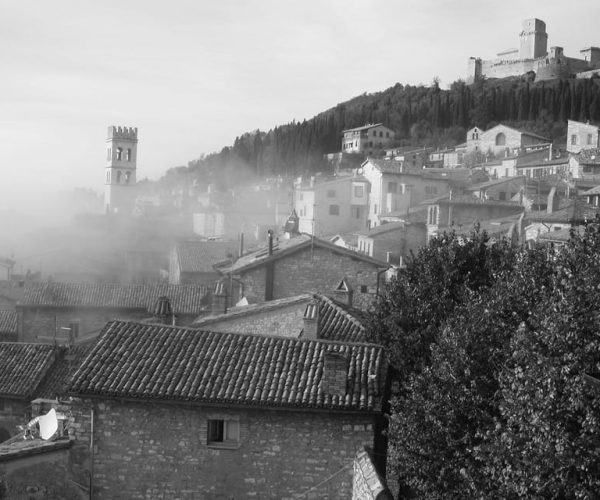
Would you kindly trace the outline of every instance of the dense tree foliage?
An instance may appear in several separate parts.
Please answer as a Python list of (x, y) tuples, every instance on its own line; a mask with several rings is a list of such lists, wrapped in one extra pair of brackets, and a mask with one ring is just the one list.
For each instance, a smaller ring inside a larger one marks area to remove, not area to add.
[(323, 170), (329, 167), (323, 162), (323, 154), (340, 151), (342, 129), (381, 122), (396, 132), (396, 145), (452, 146), (465, 140), (467, 129), (476, 125), (486, 129), (500, 122), (517, 127), (525, 128), (552, 139), (564, 140), (567, 119), (600, 121), (600, 79), (578, 79), (533, 83), (516, 79), (482, 82), (469, 86), (457, 81), (447, 90), (440, 89), (437, 80), (430, 86), (396, 85), (381, 92), (362, 95), (340, 104), (310, 119), (278, 126), (268, 132), (254, 131), (236, 138), (232, 146), (190, 162), (188, 166), (194, 177), (224, 185), (239, 183), (249, 176), (295, 175)]
[(582, 380), (585, 373), (600, 372), (600, 314), (596, 310), (600, 295), (600, 234), (591, 224), (583, 235), (574, 235), (566, 248), (513, 249), (504, 242), (490, 244), (485, 235), (475, 232), (471, 242), (464, 242), (452, 234), (442, 237), (420, 252), (385, 292), (374, 311), (371, 332), (375, 340), (385, 343), (400, 384), (393, 398), (390, 419), (390, 466), (407, 492), (419, 498), (594, 498), (600, 487), (600, 394)]

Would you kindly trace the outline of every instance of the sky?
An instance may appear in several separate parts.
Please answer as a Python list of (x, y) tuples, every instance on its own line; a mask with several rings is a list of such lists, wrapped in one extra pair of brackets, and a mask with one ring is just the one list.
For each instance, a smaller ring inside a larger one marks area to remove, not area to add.
[(138, 126), (138, 178), (158, 179), (167, 170), (229, 145), (241, 134), (258, 128), (265, 130), (295, 120), (307, 119), (356, 95), (384, 90), (397, 83), (429, 84), (437, 75), (445, 86), (465, 75), (468, 56), (491, 58), (504, 49), (517, 47), (521, 20), (535, 16), (547, 22), (548, 46), (564, 46), (566, 56), (577, 56), (582, 47), (600, 44), (600, 33), (596, 28), (600, 13), (599, 0), (577, 0), (576, 10), (557, 0), (506, 0), (495, 2), (476, 0), (217, 0), (119, 0), (0, 0), (0, 153), (3, 180), (0, 184), (0, 209), (21, 205), (32, 197), (41, 202), (52, 192), (81, 186), (103, 192), (106, 137), (108, 125)]

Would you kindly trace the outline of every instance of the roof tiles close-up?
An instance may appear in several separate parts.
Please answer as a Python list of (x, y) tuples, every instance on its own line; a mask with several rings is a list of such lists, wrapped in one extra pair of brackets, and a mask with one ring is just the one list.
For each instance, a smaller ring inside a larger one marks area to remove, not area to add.
[[(71, 395), (186, 402), (361, 411), (372, 411), (380, 409), (384, 376), (386, 366), (382, 346), (369, 344), (356, 344), (294, 339), (270, 336), (207, 332), (187, 328), (114, 321), (105, 326), (98, 342), (73, 377), (69, 391)], [(344, 358), (347, 364), (345, 389), (333, 395), (325, 390), (329, 380), (327, 360), (332, 355)]]

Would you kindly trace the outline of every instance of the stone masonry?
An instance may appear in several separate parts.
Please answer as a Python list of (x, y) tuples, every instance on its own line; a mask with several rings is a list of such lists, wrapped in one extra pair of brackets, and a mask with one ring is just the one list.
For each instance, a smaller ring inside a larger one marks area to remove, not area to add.
[[(331, 412), (252, 409), (244, 408), (120, 402), (94, 400), (94, 449), (93, 468), (94, 498), (103, 499), (236, 499), (245, 498), (290, 500), (306, 492), (302, 498), (323, 499), (347, 499), (351, 496), (353, 458), (362, 445), (373, 446), (374, 436), (380, 432), (376, 415)], [(207, 444), (207, 419), (230, 419), (239, 421), (240, 437), (238, 446)], [(73, 406), (73, 415), (77, 424), (71, 428), (78, 443), (90, 443), (90, 400), (78, 400)]]

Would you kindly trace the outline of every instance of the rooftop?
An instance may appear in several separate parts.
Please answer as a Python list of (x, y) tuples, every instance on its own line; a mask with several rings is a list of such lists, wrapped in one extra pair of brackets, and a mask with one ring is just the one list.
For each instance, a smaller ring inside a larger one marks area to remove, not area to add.
[(382, 123), (378, 123), (374, 124), (369, 124), (362, 126), (343, 130), (342, 133), (366, 130), (380, 126), (384, 126), (383, 125)]
[(17, 320), (18, 316), (16, 311), (4, 310), (0, 310), (0, 334), (13, 334), (17, 333)]
[(371, 263), (375, 266), (388, 268), (388, 264), (378, 260), (352, 251), (336, 245), (328, 241), (306, 234), (302, 234), (290, 239), (284, 239), (274, 242), (273, 247), (273, 251), (270, 256), (267, 248), (262, 248), (256, 251), (244, 255), (238, 259), (228, 268), (223, 268), (222, 271), (226, 273), (237, 273), (289, 255), (306, 248), (313, 246), (328, 249), (335, 253)]
[(54, 362), (55, 356), (55, 349), (53, 345), (41, 344), (18, 343), (2, 342), (0, 348), (0, 397), (9, 397), (21, 399), (31, 398), (48, 370)]
[(178, 260), (180, 272), (203, 273), (215, 272), (213, 266), (217, 263), (232, 259), (237, 252), (237, 244), (232, 242), (200, 241), (187, 241), (175, 243), (174, 250)]
[(175, 314), (199, 314), (204, 308), (202, 301), (209, 292), (207, 287), (199, 285), (141, 284), (108, 284), (44, 282), (26, 285), (24, 295), (19, 304), (23, 306), (68, 307), (86, 307), (120, 309), (142, 309), (147, 310), (153, 306), (158, 298), (162, 296), (168, 296)]
[[(207, 332), (187, 328), (114, 321), (105, 326), (98, 342), (73, 377), (69, 392), (75, 396), (137, 399), (147, 401), (176, 401), (190, 403), (204, 403), (358, 411), (374, 411), (380, 408), (386, 365), (382, 346), (370, 344), (355, 344), (285, 338), (270, 336)], [(345, 394), (333, 395), (325, 392), (324, 360), (329, 354), (347, 359), (348, 365)]]

